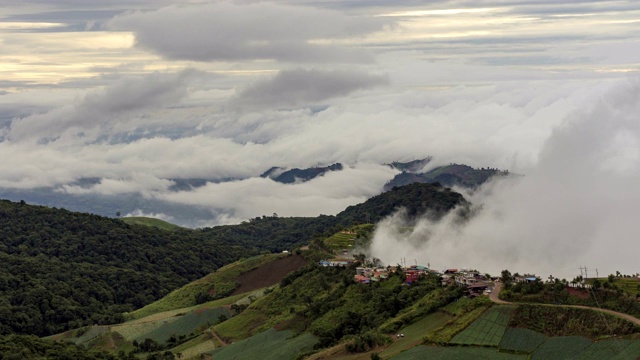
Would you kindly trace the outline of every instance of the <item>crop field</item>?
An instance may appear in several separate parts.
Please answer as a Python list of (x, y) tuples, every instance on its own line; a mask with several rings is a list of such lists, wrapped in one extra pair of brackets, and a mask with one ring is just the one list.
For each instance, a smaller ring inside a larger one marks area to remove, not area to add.
[(84, 344), (106, 333), (109, 327), (103, 326), (91, 326), (80, 336), (76, 338), (71, 339), (75, 344), (79, 345)]
[(138, 337), (136, 340), (140, 341), (144, 341), (145, 338), (149, 338), (159, 343), (164, 343), (173, 335), (177, 336), (189, 334), (204, 326), (211, 326), (217, 323), (220, 315), (231, 317), (230, 312), (225, 308), (216, 308), (192, 312), (180, 317), (174, 321), (163, 325), (149, 332)]
[(355, 234), (348, 234), (340, 232), (331, 236), (324, 241), (326, 245), (334, 249), (347, 249), (353, 246), (355, 242)]
[(274, 329), (270, 329), (254, 336), (219, 349), (215, 350), (211, 353), (216, 360), (230, 360), (234, 359), (241, 360), (266, 360), (295, 359), (297, 354), (311, 350), (318, 339), (314, 336), (307, 333), (291, 338), (293, 334), (291, 331), (277, 331)]
[(250, 308), (243, 311), (240, 316), (235, 316), (224, 322), (215, 326), (215, 331), (222, 337), (226, 339), (240, 340), (252, 335), (250, 334), (258, 327), (262, 325), (268, 320), (265, 315), (258, 311)]
[(502, 353), (493, 348), (463, 347), (444, 347), (418, 346), (389, 359), (398, 360), (422, 360), (426, 359), (433, 360), (458, 360), (462, 359), (485, 360), (527, 360), (528, 355), (519, 355), (507, 353)]
[(563, 336), (561, 337), (556, 337), (550, 338), (541, 345), (531, 356), (531, 360), (556, 359), (567, 359), (578, 354), (592, 344), (590, 340), (586, 338), (578, 336)]
[(445, 325), (445, 324), (454, 317), (441, 312), (437, 312), (426, 316), (412, 324), (403, 328), (398, 333), (404, 334), (404, 337), (396, 338), (394, 342), (381, 353), (380, 356), (387, 357), (400, 353), (402, 351), (417, 345), (428, 332), (433, 331)]
[(204, 353), (208, 353), (212, 351), (218, 347), (215, 342), (213, 336), (208, 332), (175, 347), (171, 349), (171, 352), (177, 355), (178, 353), (180, 354), (179, 358), (186, 359), (194, 358), (199, 355)]
[(518, 352), (531, 353), (546, 341), (548, 339), (542, 334), (528, 329), (514, 328), (508, 328), (499, 344), (499, 348), (502, 349)]
[(125, 324), (118, 326), (111, 327), (113, 331), (116, 331), (122, 335), (126, 340), (131, 341), (135, 339), (142, 338), (147, 334), (165, 325), (167, 325), (179, 319), (178, 315), (173, 317), (152, 321), (144, 322), (140, 322), (129, 324)]
[(514, 308), (513, 306), (494, 306), (484, 313), (475, 321), (464, 330), (452, 338), (451, 343), (469, 345), (482, 345), (497, 346), (500, 342), (505, 332)]
[[(633, 340), (617, 339), (609, 339), (596, 342), (586, 348), (581, 352), (572, 358), (570, 359), (581, 360), (591, 360), (610, 359), (619, 354), (625, 354), (625, 349), (634, 342)], [(630, 359), (634, 359), (637, 357), (627, 357)], [(639, 352), (636, 356), (640, 356)]]
[(614, 281), (614, 284), (618, 286), (623, 289), (623, 290), (633, 294), (640, 294), (640, 279), (638, 278), (619, 278)]
[(610, 359), (612, 360), (621, 360), (634, 359), (634, 360), (640, 357), (640, 340), (635, 340), (631, 343), (628, 346), (622, 350), (615, 356)]
[[(172, 292), (158, 301), (148, 305), (131, 313), (124, 315), (131, 319), (137, 319), (160, 312), (190, 307), (195, 305), (195, 295), (199, 293), (208, 292), (212, 290), (220, 291), (225, 290), (229, 290), (233, 291), (240, 284), (236, 282), (236, 278), (242, 274), (275, 260), (282, 258), (282, 254), (267, 254), (249, 258), (242, 261), (227, 265), (206, 276)], [(234, 299), (230, 304), (238, 300)]]

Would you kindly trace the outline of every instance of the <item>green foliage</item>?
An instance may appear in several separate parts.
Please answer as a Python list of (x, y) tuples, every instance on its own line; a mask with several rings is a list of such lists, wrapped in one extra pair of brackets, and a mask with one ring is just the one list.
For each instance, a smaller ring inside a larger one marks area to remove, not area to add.
[(159, 219), (146, 217), (127, 217), (119, 219), (130, 225), (139, 225), (158, 228), (163, 230), (172, 231), (180, 229), (185, 229), (178, 226), (170, 223)]
[(543, 285), (540, 281), (527, 284), (523, 283), (514, 284), (508, 291), (502, 291), (500, 295), (501, 299), (513, 302), (558, 304), (577, 305), (581, 305), (593, 307), (601, 307), (607, 309), (629, 314), (636, 317), (640, 317), (640, 303), (634, 294), (622, 290), (617, 284), (613, 284), (606, 282), (608, 288), (603, 288), (601, 280), (595, 279), (590, 281), (594, 289), (586, 289), (574, 288), (574, 291), (584, 293), (583, 297), (570, 294), (567, 289), (567, 284), (560, 282), (544, 283)]
[(223, 265), (240, 257), (243, 252), (239, 249), (217, 241), (204, 241), (202, 234), (192, 231), (180, 231), (168, 232), (152, 228), (127, 225), (119, 220), (43, 207), (16, 204), (6, 201), (0, 201), (0, 274), (0, 335), (13, 332), (41, 335), (48, 335), (91, 324), (109, 324), (123, 321), (122, 313), (142, 306), (162, 297), (177, 287), (203, 276)]
[(484, 313), (466, 329), (452, 338), (451, 343), (467, 345), (480, 345), (497, 346), (502, 338), (507, 328), (511, 314), (515, 310), (513, 306), (502, 305), (492, 307)]
[(426, 341), (431, 343), (444, 345), (448, 345), (450, 340), (457, 334), (474, 322), (483, 312), (487, 310), (487, 306), (481, 306), (454, 318), (454, 319), (438, 330), (428, 334), (425, 338)]
[(488, 297), (482, 296), (472, 298), (462, 297), (457, 299), (442, 309), (442, 311), (453, 316), (459, 316), (469, 312), (479, 307), (487, 308), (493, 305), (493, 303)]
[(9, 360), (16, 359), (85, 359), (89, 360), (106, 359), (110, 360), (121, 359), (128, 359), (129, 357), (124, 354), (118, 357), (105, 352), (94, 351), (90, 351), (83, 347), (68, 343), (48, 341), (40, 339), (35, 336), (13, 335), (0, 337), (0, 358)]
[(357, 335), (351, 339), (346, 343), (346, 350), (350, 352), (357, 353), (365, 352), (378, 346), (387, 344), (391, 341), (389, 337), (379, 332), (373, 331), (369, 331)]
[(384, 322), (380, 329), (386, 333), (395, 333), (401, 328), (414, 322), (418, 319), (437, 310), (438, 309), (458, 299), (462, 295), (463, 289), (457, 286), (451, 286), (443, 289), (439, 288), (418, 300), (398, 313), (398, 315)]
[(389, 191), (374, 197), (361, 204), (349, 207), (345, 210), (337, 215), (338, 220), (345, 225), (365, 223), (376, 223), (403, 206), (407, 211), (408, 216), (413, 217), (423, 215), (427, 213), (431, 216), (438, 218), (457, 206), (468, 204), (460, 194), (452, 191), (437, 184), (427, 184), (415, 183), (406, 186), (396, 187)]

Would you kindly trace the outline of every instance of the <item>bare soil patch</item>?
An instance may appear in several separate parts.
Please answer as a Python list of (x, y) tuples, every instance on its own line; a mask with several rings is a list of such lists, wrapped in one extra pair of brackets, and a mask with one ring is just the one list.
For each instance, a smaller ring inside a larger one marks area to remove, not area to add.
[(236, 280), (240, 285), (231, 295), (235, 295), (244, 293), (277, 284), (287, 275), (291, 272), (299, 269), (305, 266), (307, 262), (305, 258), (299, 255), (290, 255), (267, 263), (257, 268), (247, 272), (237, 277)]
[(579, 298), (585, 299), (589, 298), (589, 295), (587, 291), (586, 290), (578, 289), (570, 287), (567, 287), (567, 290), (570, 295), (575, 296)]

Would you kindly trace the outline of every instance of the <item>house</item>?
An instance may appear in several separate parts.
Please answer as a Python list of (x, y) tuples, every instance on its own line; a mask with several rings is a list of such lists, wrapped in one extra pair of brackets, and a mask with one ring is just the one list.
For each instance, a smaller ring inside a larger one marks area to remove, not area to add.
[(330, 264), (329, 262), (325, 260), (322, 260), (318, 262), (318, 265), (325, 267), (329, 266)]
[(369, 284), (371, 280), (371, 279), (365, 276), (359, 275), (355, 275), (354, 278), (355, 281), (359, 283), (365, 284)]
[(488, 289), (489, 285), (485, 283), (479, 283), (477, 284), (469, 285), (467, 288), (470, 292), (479, 294), (484, 292), (484, 291)]
[(406, 270), (405, 274), (406, 282), (407, 284), (411, 284), (414, 282), (416, 282), (421, 274), (419, 271), (415, 270)]

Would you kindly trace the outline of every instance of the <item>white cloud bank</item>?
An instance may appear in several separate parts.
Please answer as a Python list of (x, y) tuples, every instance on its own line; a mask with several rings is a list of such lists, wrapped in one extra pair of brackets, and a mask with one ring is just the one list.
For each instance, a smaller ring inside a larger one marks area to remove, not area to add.
[(586, 265), (594, 276), (596, 267), (600, 274), (638, 272), (638, 255), (640, 251), (638, 236), (637, 211), (640, 201), (640, 128), (637, 115), (640, 111), (640, 82), (634, 80), (627, 86), (617, 89), (602, 99), (569, 116), (549, 137), (541, 151), (539, 162), (523, 177), (493, 183), (469, 197), (470, 202), (483, 205), (478, 214), (464, 225), (458, 224), (454, 214), (437, 223), (422, 219), (412, 232), (406, 232), (406, 220), (399, 214), (384, 221), (379, 225), (371, 247), (371, 254), (391, 264), (398, 263), (402, 257), (439, 267), (469, 267), (496, 274), (505, 269), (521, 272), (534, 272), (541, 275), (550, 274), (571, 278), (579, 274), (578, 267)]
[(373, 60), (370, 54), (357, 49), (322, 43), (320, 40), (338, 39), (367, 34), (381, 29), (391, 20), (383, 18), (352, 16), (333, 10), (265, 2), (239, 3), (220, 1), (212, 4), (168, 7), (150, 12), (129, 12), (115, 18), (108, 25), (110, 29), (133, 31), (136, 37), (136, 45), (153, 51), (170, 59), (205, 61), (218, 60), (228, 61), (251, 60), (274, 60), (299, 63), (348, 62), (368, 62)]

